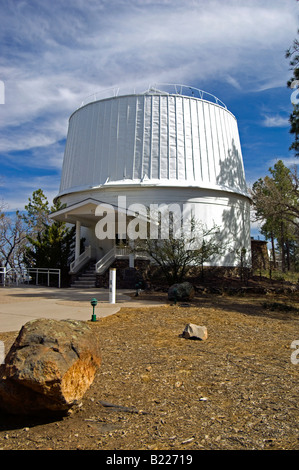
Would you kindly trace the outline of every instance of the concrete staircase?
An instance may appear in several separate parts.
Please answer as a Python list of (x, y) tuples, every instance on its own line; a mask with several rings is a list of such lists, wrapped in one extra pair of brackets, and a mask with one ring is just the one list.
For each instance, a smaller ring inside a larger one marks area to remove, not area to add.
[(79, 275), (77, 279), (72, 282), (71, 287), (78, 288), (94, 288), (96, 285), (96, 280), (95, 265), (91, 264), (86, 270)]

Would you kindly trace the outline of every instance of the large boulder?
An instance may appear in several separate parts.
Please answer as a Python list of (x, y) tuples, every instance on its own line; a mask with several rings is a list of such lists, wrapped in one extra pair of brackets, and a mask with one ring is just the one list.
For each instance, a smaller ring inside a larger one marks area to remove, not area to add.
[(168, 298), (169, 300), (178, 301), (186, 301), (190, 300), (194, 297), (195, 293), (195, 292), (194, 288), (192, 284), (188, 282), (185, 282), (181, 283), (174, 284), (169, 288), (168, 293)]
[(0, 370), (0, 407), (7, 412), (15, 414), (40, 414), (44, 412), (63, 412), (68, 410), (79, 403), (81, 399), (93, 381), (97, 370), (101, 362), (101, 355), (99, 341), (92, 328), (85, 322), (70, 320), (39, 319), (25, 323), (7, 355), (5, 361)]

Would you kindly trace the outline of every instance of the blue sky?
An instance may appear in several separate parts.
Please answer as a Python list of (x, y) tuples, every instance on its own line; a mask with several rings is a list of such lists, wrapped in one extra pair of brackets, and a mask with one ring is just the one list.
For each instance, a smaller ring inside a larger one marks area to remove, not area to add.
[(1, 14), (0, 43), (0, 79), (5, 85), (4, 103), (0, 105), (0, 196), (9, 211), (22, 210), (35, 189), (42, 188), (51, 203), (58, 190), (69, 116), (88, 95), (111, 87), (147, 89), (153, 83), (175, 83), (193, 86), (214, 94), (225, 103), (238, 120), (246, 177), (249, 185), (265, 175), (277, 159), (282, 159), (287, 166), (298, 162), (288, 149), (292, 139), (289, 133), (288, 117), (292, 110), (291, 91), (285, 85), (291, 74), (285, 52), (297, 36), (298, 22), (298, 2), (294, 0), (251, 0), (246, 2), (238, 0), (73, 0), (0, 0)]

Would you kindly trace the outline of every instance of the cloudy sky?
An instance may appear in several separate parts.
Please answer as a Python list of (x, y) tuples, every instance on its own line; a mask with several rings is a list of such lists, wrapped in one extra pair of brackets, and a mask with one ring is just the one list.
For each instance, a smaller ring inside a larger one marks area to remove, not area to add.
[(0, 43), (0, 130), (0, 196), (6, 203), (9, 210), (22, 209), (35, 189), (42, 188), (51, 202), (59, 189), (60, 175), (69, 116), (88, 95), (111, 87), (147, 89), (150, 84), (162, 82), (184, 84), (199, 88), (215, 95), (223, 101), (238, 120), (246, 177), (249, 184), (264, 176), (277, 159), (283, 159), (287, 165), (295, 161), (288, 149), (292, 139), (289, 133), (288, 117), (292, 109), (291, 92), (285, 85), (291, 74), (285, 52), (297, 36), (299, 3), (294, 0), (158, 0), (5, 0), (0, 0), (1, 14)]

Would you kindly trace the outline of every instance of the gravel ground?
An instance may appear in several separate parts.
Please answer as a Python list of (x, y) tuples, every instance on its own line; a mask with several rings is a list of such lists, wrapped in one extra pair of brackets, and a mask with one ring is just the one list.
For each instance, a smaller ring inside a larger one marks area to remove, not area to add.
[[(299, 338), (299, 296), (251, 295), (242, 296), (214, 295), (200, 295), (189, 304), (172, 305), (160, 294), (165, 307), (127, 308), (111, 316), (89, 324), (100, 337), (102, 346), (102, 364), (92, 385), (85, 395), (79, 408), (67, 416), (45, 420), (40, 418), (9, 416), (0, 413), (0, 448), (6, 450), (28, 449), (75, 450), (240, 450), (299, 450), (299, 417), (298, 394), (299, 365), (291, 361), (291, 343)], [(208, 339), (204, 341), (188, 340), (180, 336), (188, 322), (208, 327)], [(8, 350), (18, 332), (0, 333), (0, 340), (4, 341)], [(160, 299), (158, 294), (149, 296), (142, 298)]]

